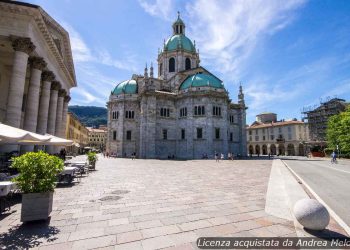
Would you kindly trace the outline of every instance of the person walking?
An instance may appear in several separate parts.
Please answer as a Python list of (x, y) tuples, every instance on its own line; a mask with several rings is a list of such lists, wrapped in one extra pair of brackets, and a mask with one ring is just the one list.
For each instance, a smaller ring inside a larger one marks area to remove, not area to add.
[(216, 162), (219, 162), (219, 156), (217, 152), (215, 152), (215, 158)]
[(221, 153), (221, 160), (224, 160), (224, 155), (225, 154)]
[(337, 156), (335, 151), (333, 151), (331, 155), (332, 159), (331, 158), (331, 163), (337, 163), (337, 159), (336, 161)]

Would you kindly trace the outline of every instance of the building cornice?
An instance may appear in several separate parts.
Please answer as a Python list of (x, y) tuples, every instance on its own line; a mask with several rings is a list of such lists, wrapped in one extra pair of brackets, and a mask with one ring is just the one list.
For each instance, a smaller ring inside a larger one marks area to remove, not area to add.
[[(37, 25), (38, 28), (42, 34), (52, 53), (56, 59), (61, 69), (69, 81), (71, 86), (77, 86), (76, 82), (75, 73), (72, 55), (70, 48), (70, 44), (69, 37), (68, 33), (52, 18), (39, 6), (33, 5), (25, 5), (10, 1), (0, 1), (0, 11), (11, 13), (11, 14), (15, 14), (31, 16)], [(65, 51), (64, 52), (67, 59), (67, 66), (65, 63), (57, 47), (47, 26), (48, 22), (58, 33), (62, 34)]]

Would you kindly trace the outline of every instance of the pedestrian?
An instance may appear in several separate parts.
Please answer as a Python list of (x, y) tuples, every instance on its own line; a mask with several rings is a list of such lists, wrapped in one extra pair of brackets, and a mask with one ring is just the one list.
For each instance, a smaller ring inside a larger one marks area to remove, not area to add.
[(231, 160), (231, 153), (229, 151), (228, 156), (228, 160)]
[(221, 160), (224, 160), (224, 155), (225, 154), (221, 153)]
[(269, 160), (271, 158), (271, 154), (269, 152), (268, 157)]
[(216, 162), (219, 162), (219, 156), (217, 152), (215, 152), (215, 158)]
[(331, 155), (332, 159), (331, 158), (331, 163), (336, 163), (337, 159), (336, 161), (337, 156), (335, 151), (333, 151)]

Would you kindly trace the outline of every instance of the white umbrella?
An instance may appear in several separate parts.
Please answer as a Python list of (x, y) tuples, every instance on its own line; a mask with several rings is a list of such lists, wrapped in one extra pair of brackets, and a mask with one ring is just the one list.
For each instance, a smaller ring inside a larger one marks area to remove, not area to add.
[(21, 145), (28, 144), (40, 144), (50, 140), (50, 137), (45, 136), (21, 129), (10, 126), (3, 124), (0, 123), (0, 143), (3, 144), (23, 144)]
[(45, 134), (45, 136), (50, 137), (49, 141), (41, 143), (43, 144), (41, 145), (46, 145), (63, 146), (72, 146), (74, 142), (72, 140), (68, 140), (63, 138), (57, 137), (49, 134)]

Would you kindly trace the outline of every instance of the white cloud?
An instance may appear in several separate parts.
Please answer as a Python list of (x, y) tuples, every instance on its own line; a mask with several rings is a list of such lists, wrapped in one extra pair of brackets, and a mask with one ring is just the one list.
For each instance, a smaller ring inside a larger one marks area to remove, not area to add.
[(173, 11), (173, 5), (171, 0), (157, 0), (151, 1), (143, 0), (139, 0), (139, 3), (144, 10), (151, 15), (157, 17), (159, 17), (166, 20), (171, 20), (170, 17), (172, 15), (170, 15)]
[(197, 42), (201, 51), (201, 56), (207, 64), (220, 65), (218, 70), (225, 74), (229, 73), (234, 74), (239, 78), (239, 74), (243, 69), (244, 65), (258, 43), (262, 41), (264, 37), (284, 28), (293, 20), (292, 12), (303, 5), (306, 0), (290, 0), (286, 1), (274, 0), (267, 1), (263, 0), (224, 0), (220, 1), (212, 0), (198, 0), (193, 3), (188, 3), (186, 8), (190, 18), (191, 25), (189, 28)]
[(66, 30), (67, 30), (69, 34), (72, 51), (73, 56), (75, 63), (92, 61), (93, 59), (90, 49), (88, 47), (81, 37), (79, 33), (71, 26), (65, 22), (61, 22), (61, 23)]

